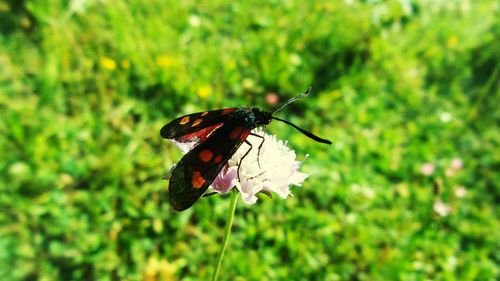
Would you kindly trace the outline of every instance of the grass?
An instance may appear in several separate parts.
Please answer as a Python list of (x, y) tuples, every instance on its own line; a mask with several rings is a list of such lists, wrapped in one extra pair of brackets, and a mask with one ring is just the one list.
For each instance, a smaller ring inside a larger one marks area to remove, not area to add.
[(166, 182), (160, 179), (181, 155), (174, 146), (159, 137), (159, 128), (175, 117), (192, 112), (251, 104), (267, 110), (266, 94), (277, 93), (282, 101), (313, 86), (313, 94), (281, 111), (278, 115), (335, 142), (329, 148), (314, 142), (285, 125), (274, 122), (265, 129), (288, 142), (305, 161), (304, 170), (311, 174), (302, 187), (292, 188), (294, 197), (287, 200), (262, 198), (255, 206), (238, 205), (233, 229), (220, 274), (221, 280), (496, 280), (499, 276), (498, 203), (499, 191), (499, 76), (500, 68), (498, 4), (494, 1), (267, 1), (257, 5), (248, 1), (229, 4), (225, 1), (116, 1), (0, 1), (0, 216), (0, 276), (7, 280), (207, 280), (213, 273), (229, 203), (229, 196), (214, 196), (203, 199), (186, 212), (176, 213), (169, 208)]

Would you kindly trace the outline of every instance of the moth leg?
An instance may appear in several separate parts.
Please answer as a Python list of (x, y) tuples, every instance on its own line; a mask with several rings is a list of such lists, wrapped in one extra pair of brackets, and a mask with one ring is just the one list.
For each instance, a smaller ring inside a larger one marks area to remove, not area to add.
[(264, 137), (254, 133), (250, 133), (250, 135), (261, 138), (262, 140), (259, 146), (258, 147), (257, 161), (259, 168), (261, 168), (260, 161), (260, 152), (265, 140)]
[(251, 143), (246, 140), (245, 139), (245, 143), (249, 145), (250, 147), (240, 160), (239, 163), (237, 170), (237, 173), (238, 179), (241, 183), (240, 177), (240, 173), (239, 173), (241, 165), (241, 164), (243, 160), (249, 153), (252, 149), (253, 147)]

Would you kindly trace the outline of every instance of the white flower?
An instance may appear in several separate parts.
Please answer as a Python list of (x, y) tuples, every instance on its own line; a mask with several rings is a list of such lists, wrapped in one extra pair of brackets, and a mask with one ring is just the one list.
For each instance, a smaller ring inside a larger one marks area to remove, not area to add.
[(458, 158), (453, 158), (451, 162), (451, 168), (456, 169), (454, 170), (458, 170), (462, 168), (463, 168), (463, 163), (462, 159), (461, 159), (457, 157)]
[(201, 20), (199, 16), (195, 15), (190, 15), (188, 18), (188, 22), (190, 26), (195, 27), (199, 27), (201, 24)]
[(433, 210), (440, 216), (443, 217), (448, 216), (451, 211), (451, 207), (440, 200), (438, 200), (434, 202)]
[[(271, 192), (277, 193), (281, 198), (287, 198), (290, 194), (290, 185), (300, 185), (309, 175), (298, 171), (302, 162), (296, 161), (296, 156), (295, 152), (287, 147), (285, 142), (276, 139), (276, 137), (265, 133), (262, 130), (258, 129), (252, 132), (264, 137), (264, 141), (259, 153), (258, 148), (263, 139), (251, 135), (246, 139), (252, 144), (253, 148), (242, 161), (242, 158), (248, 150), (249, 146), (244, 144), (238, 149), (212, 184), (213, 190), (220, 193), (225, 193), (235, 186), (239, 191), (245, 203), (250, 204), (254, 204), (258, 199), (256, 195), (260, 192), (268, 194)], [(240, 181), (237, 174), (238, 165), (241, 165), (239, 173), (240, 175)]]
[(445, 176), (448, 177), (453, 177), (455, 174), (455, 170), (451, 168), (446, 168), (445, 171)]
[(420, 170), (421, 174), (426, 175), (424, 176), (429, 176), (433, 174), (435, 170), (435, 165), (432, 163), (425, 163), (421, 165)]
[[(296, 156), (295, 152), (287, 147), (285, 142), (275, 139), (277, 137), (264, 133), (261, 129), (251, 131), (265, 138), (259, 153), (258, 147), (262, 143), (262, 139), (251, 135), (248, 136), (247, 141), (251, 143), (253, 147), (243, 161), (242, 158), (250, 148), (247, 144), (243, 143), (230, 159), (216, 178), (211, 185), (212, 190), (219, 193), (227, 193), (235, 186), (240, 193), (244, 202), (248, 204), (254, 204), (258, 198), (256, 195), (260, 192), (268, 194), (272, 192), (277, 193), (281, 198), (286, 198), (290, 195), (290, 185), (300, 185), (309, 175), (298, 171), (302, 162), (296, 160)], [(173, 141), (184, 153), (188, 152), (196, 143), (182, 143)], [(240, 177), (238, 180), (238, 166), (241, 165), (239, 172)]]
[(455, 256), (451, 255), (453, 256), (448, 256), (448, 257), (445, 262), (444, 266), (449, 270), (451, 271), (455, 269), (458, 263), (458, 259)]
[(467, 191), (465, 187), (463, 186), (458, 186), (456, 187), (455, 188), (454, 193), (457, 198), (463, 198), (467, 195)]
[(447, 123), (451, 121), (453, 117), (451, 113), (447, 112), (442, 112), (441, 114), (440, 112), (439, 118), (443, 123)]

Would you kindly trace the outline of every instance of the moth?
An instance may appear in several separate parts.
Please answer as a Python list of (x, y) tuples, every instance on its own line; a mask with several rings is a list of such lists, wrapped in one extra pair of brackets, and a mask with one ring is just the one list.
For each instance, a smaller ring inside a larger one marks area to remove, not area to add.
[(194, 147), (187, 153), (183, 157), (169, 173), (169, 196), (172, 207), (177, 211), (182, 211), (190, 207), (203, 195), (230, 158), (244, 142), (250, 146), (240, 161), (240, 165), (253, 147), (251, 143), (246, 140), (249, 135), (253, 135), (262, 139), (259, 150), (264, 141), (263, 137), (251, 132), (255, 128), (267, 125), (274, 119), (292, 126), (308, 137), (320, 143), (331, 144), (331, 141), (319, 137), (287, 121), (274, 116), (274, 114), (289, 104), (308, 95), (311, 90), (311, 86), (307, 91), (290, 99), (270, 112), (264, 111), (255, 107), (235, 107), (195, 113), (179, 117), (162, 127), (159, 134), (164, 138), (182, 142), (194, 143)]

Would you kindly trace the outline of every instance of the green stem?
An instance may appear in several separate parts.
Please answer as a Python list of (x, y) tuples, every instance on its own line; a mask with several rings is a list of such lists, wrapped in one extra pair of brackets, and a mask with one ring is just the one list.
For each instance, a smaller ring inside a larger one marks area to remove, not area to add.
[(234, 189), (231, 193), (231, 197), (230, 206), (228, 211), (228, 215), (224, 231), (224, 235), (223, 240), (220, 251), (218, 257), (217, 265), (215, 269), (214, 273), (212, 277), (212, 281), (216, 281), (218, 278), (219, 273), (222, 262), (223, 257), (226, 249), (230, 233), (233, 222), (238, 196), (238, 192)]

